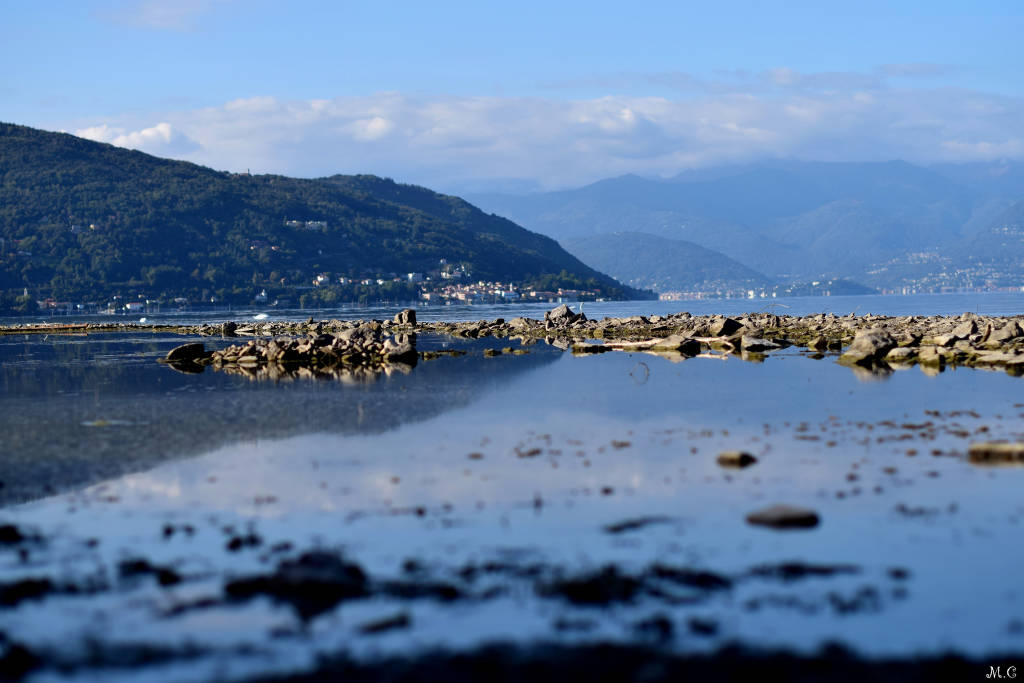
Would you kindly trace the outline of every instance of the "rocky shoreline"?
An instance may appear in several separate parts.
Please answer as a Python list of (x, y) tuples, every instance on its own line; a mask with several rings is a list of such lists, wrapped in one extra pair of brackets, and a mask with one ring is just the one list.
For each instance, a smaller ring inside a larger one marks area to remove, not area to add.
[(225, 366), (262, 365), (279, 360), (328, 367), (350, 366), (379, 367), (409, 362), (415, 358), (415, 333), (432, 333), (472, 339), (487, 337), (517, 339), (525, 345), (543, 341), (580, 355), (612, 351), (651, 352), (677, 360), (713, 352), (757, 360), (774, 351), (793, 346), (807, 349), (812, 355), (839, 354), (839, 363), (880, 372), (916, 364), (930, 372), (953, 366), (1000, 368), (1014, 375), (1024, 375), (1024, 316), (986, 316), (967, 313), (957, 316), (808, 315), (794, 316), (759, 313), (738, 316), (677, 314), (591, 319), (562, 305), (546, 313), (543, 320), (524, 318), (484, 320), (472, 322), (417, 322), (414, 309), (405, 309), (390, 320), (268, 322), (208, 324), (185, 326), (134, 323), (67, 325), (25, 325), (0, 327), (0, 334), (52, 333), (151, 332), (163, 331), (189, 335), (257, 338), (245, 344), (218, 352), (205, 352), (188, 362)]

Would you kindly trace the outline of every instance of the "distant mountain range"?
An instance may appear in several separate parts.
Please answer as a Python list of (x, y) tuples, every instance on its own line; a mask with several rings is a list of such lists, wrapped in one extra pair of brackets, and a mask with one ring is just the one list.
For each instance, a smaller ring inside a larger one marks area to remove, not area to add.
[[(658, 282), (686, 287), (694, 283), (693, 245), (717, 252), (731, 261), (716, 261), (715, 279), (743, 285), (754, 270), (774, 282), (844, 278), (883, 288), (996, 287), (1024, 284), (1024, 232), (1021, 228), (1024, 194), (1024, 165), (1010, 162), (923, 167), (904, 162), (848, 163), (777, 161), (690, 171), (665, 180), (626, 176), (605, 180), (574, 190), (524, 195), (470, 195), (475, 204), (556, 239), (584, 261), (633, 280), (632, 274), (658, 271)], [(679, 244), (659, 243), (660, 253), (673, 253), (677, 269), (657, 258), (634, 270), (616, 270), (605, 257), (612, 254), (596, 245), (613, 243), (622, 251), (627, 241), (650, 245), (653, 235)]]
[(272, 298), (311, 289), (317, 275), (328, 274), (323, 286), (305, 295), (320, 303), (371, 298), (416, 297), (417, 288), (406, 275), (435, 273), (549, 289), (560, 287), (593, 291), (599, 296), (622, 298), (650, 295), (624, 286), (565, 252), (553, 239), (526, 230), (506, 219), (487, 214), (458, 198), (372, 176), (336, 176), (313, 180), (219, 172), (190, 163), (168, 160), (71, 136), (0, 123), (0, 310), (28, 288), (28, 297), (82, 300), (121, 295), (132, 298), (182, 296), (189, 299), (247, 303), (262, 289)]
[(640, 232), (602, 233), (603, 234), (568, 239), (563, 242), (566, 248), (585, 262), (635, 287), (664, 292), (671, 291), (715, 291), (742, 288), (763, 288), (772, 284), (772, 279), (741, 264), (720, 253), (683, 240), (674, 240)]

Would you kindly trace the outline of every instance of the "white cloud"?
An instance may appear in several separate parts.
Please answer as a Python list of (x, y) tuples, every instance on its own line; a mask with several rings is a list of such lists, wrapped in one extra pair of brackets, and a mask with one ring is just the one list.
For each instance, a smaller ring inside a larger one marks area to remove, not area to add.
[(181, 156), (198, 150), (199, 146), (186, 135), (176, 130), (168, 122), (161, 122), (151, 127), (135, 131), (127, 131), (104, 124), (85, 128), (74, 131), (77, 136), (101, 142), (105, 142), (119, 146), (143, 151), (157, 155)]
[(357, 140), (368, 141), (378, 140), (386, 136), (393, 129), (393, 124), (388, 119), (378, 116), (371, 117), (373, 118), (361, 119), (353, 122), (349, 125), (353, 138)]
[[(866, 87), (870, 78), (830, 74), (809, 75), (779, 70), (750, 78), (760, 89), (711, 88), (682, 98), (615, 96), (587, 99), (429, 96), (394, 93), (288, 102), (271, 97), (253, 97), (206, 109), (163, 113), (158, 121), (107, 121), (80, 128), (78, 135), (159, 154), (177, 156), (222, 169), (313, 176), (341, 173), (375, 173), (436, 187), (458, 187), (469, 180), (508, 179), (536, 180), (544, 187), (567, 187), (626, 172), (668, 176), (688, 168), (774, 157), (860, 161), (902, 159), (919, 163), (1024, 157), (1024, 100), (949, 89)], [(764, 87), (766, 79), (786, 85)]]

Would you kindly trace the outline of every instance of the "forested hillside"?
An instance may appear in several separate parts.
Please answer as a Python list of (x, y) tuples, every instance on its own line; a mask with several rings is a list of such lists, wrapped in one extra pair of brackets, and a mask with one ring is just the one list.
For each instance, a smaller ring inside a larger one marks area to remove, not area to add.
[[(332, 277), (315, 295), (337, 301), (363, 298), (415, 296), (415, 284), (390, 281), (393, 276), (455, 268), (477, 280), (591, 289), (611, 298), (640, 295), (578, 261), (549, 238), (528, 231), (504, 219), (489, 216), (461, 200), (373, 176), (335, 177), (315, 180), (227, 173), (60, 134), (0, 123), (0, 287), (7, 305), (28, 287), (31, 298), (96, 299), (113, 295), (182, 296), (192, 299), (247, 302), (262, 288), (272, 296), (294, 294), (323, 272)], [(374, 280), (371, 290), (357, 283), (366, 277)], [(341, 276), (357, 284), (339, 284)]]

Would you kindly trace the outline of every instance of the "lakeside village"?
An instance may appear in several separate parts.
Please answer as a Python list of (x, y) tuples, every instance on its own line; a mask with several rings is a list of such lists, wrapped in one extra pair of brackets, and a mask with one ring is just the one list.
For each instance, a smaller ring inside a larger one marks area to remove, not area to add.
[[(581, 301), (603, 301), (594, 291), (558, 288), (555, 292), (520, 288), (512, 283), (491, 282), (461, 283), (433, 283), (424, 279), (420, 289), (420, 305), (490, 304), (523, 302), (566, 303)], [(719, 289), (707, 291), (672, 291), (659, 294), (660, 301), (688, 301), (722, 299), (772, 299), (783, 297), (870, 294), (894, 295), (983, 292), (1024, 292), (1024, 286), (1004, 287), (953, 287), (884, 289), (876, 291), (862, 288), (852, 291), (842, 286), (836, 288), (834, 280), (762, 289)], [(89, 314), (125, 315), (155, 313), (166, 311), (214, 310), (222, 308), (229, 310), (234, 307), (214, 301), (193, 301), (184, 297), (154, 299), (141, 296), (127, 297), (117, 295), (105, 303), (83, 303), (61, 302), (50, 299), (38, 301), (38, 313), (54, 315)], [(254, 296), (252, 304), (272, 309), (313, 308), (287, 298), (270, 299), (264, 288)], [(390, 280), (378, 278), (361, 280), (357, 283), (365, 286), (378, 285), (402, 279)], [(383, 301), (374, 303), (412, 303)], [(406, 278), (418, 275), (412, 272)]]
[[(269, 296), (266, 288), (261, 288), (253, 297), (252, 304), (270, 309), (318, 308), (323, 306), (305, 304), (303, 294), (334, 285), (377, 290), (381, 287), (396, 284), (417, 286), (420, 305), (485, 304), (527, 302), (566, 303), (581, 301), (603, 301), (596, 291), (559, 288), (549, 291), (526, 288), (513, 283), (483, 281), (463, 282), (470, 276), (463, 266), (439, 272), (438, 279), (416, 272), (400, 276), (390, 273), (368, 278), (332, 277), (331, 273), (318, 273), (307, 286), (292, 286), (286, 290), (295, 296)], [(231, 308), (212, 297), (209, 301), (192, 300), (185, 297), (169, 297), (150, 298), (140, 294), (136, 296), (115, 295), (105, 303), (60, 302), (49, 298), (37, 302), (39, 312), (56, 315), (85, 314), (129, 315), (179, 310), (183, 311)], [(374, 301), (365, 303), (411, 303), (407, 301)], [(23, 296), (29, 296), (27, 288)]]
[[(252, 306), (282, 309), (316, 309), (325, 307), (322, 303), (311, 303), (309, 295), (321, 288), (340, 286), (356, 291), (379, 292), (384, 288), (399, 286), (407, 291), (418, 292), (419, 305), (488, 304), (525, 302), (562, 303), (603, 300), (596, 291), (558, 288), (553, 291), (538, 290), (511, 283), (485, 281), (469, 282), (471, 274), (465, 264), (451, 264), (442, 259), (439, 269), (429, 273), (411, 272), (402, 276), (392, 273), (360, 278), (333, 275), (328, 272), (318, 273), (308, 284), (287, 286), (284, 296), (270, 296), (264, 287), (255, 292), (251, 302)], [(762, 286), (755, 289), (724, 282), (706, 283), (701, 288), (687, 291), (663, 291), (658, 295), (661, 301), (683, 301), (713, 299), (773, 299), (782, 297), (833, 296), (872, 294), (894, 295), (989, 292), (1024, 292), (1024, 286), (1000, 286), (1008, 278), (994, 277), (991, 272), (971, 273), (956, 271), (951, 279), (948, 271), (941, 277), (893, 288), (873, 289), (845, 279), (828, 279), (819, 281)], [(155, 313), (163, 311), (228, 310), (239, 306), (217, 301), (213, 296), (208, 301), (164, 294), (154, 298), (141, 294), (115, 295), (105, 302), (66, 302), (48, 298), (36, 302), (40, 313), (54, 315), (87, 314), (125, 315)], [(400, 301), (383, 298), (376, 298), (340, 303), (413, 303), (408, 299)], [(26, 287), (23, 299), (31, 295)]]

